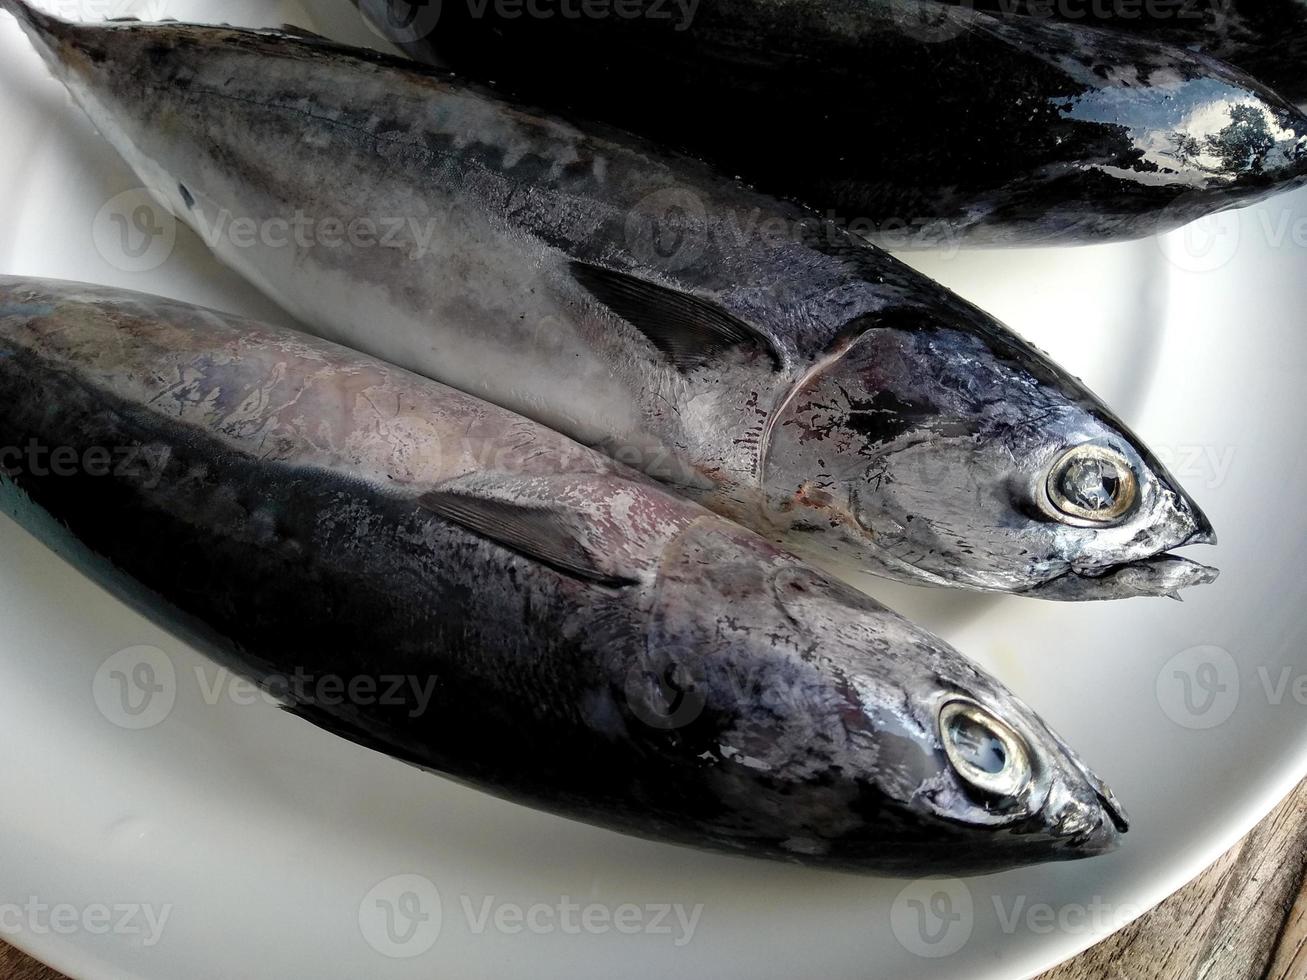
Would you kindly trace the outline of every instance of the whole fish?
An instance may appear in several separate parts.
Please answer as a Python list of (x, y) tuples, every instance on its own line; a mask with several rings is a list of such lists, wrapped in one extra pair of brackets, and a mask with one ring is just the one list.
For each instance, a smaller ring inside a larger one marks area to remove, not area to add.
[(988, 11), (1068, 20), (1091, 26), (1132, 33), (1198, 50), (1236, 66), (1300, 107), (1307, 101), (1307, 0), (1151, 0), (1143, 5), (1126, 6), (1099, 3), (1068, 6), (1043, 0), (947, 0), (953, 3)]
[(519, 416), (325, 341), (164, 299), (78, 284), (0, 277), (0, 487), (4, 510), (117, 593), (285, 701), (289, 710), (341, 736), (515, 800), (635, 835), (825, 867), (910, 873), (977, 871), (1098, 854), (1112, 847), (1127, 824), (1111, 793), (1026, 706), (946, 645), (857, 592), (640, 475)]
[(870, 245), (684, 159), (618, 133), (541, 114), (452, 77), (322, 42), (264, 32), (175, 24), (69, 25), (13, 0), (0, 0), (23, 24), (54, 70), (155, 195), (203, 236), (217, 254), (320, 334), (516, 411), (649, 473), (722, 514), (823, 563), (924, 583), (1075, 600), (1165, 594), (1213, 579), (1214, 571), (1168, 552), (1214, 539), (1207, 519), (1143, 444), (1086, 388), (992, 318)]
[[(516, 16), (519, 4), (456, 0), (430, 5), (403, 0), (356, 0), (379, 30), (418, 59), (445, 63), (542, 104), (609, 122), (690, 151), (774, 194), (798, 198), (885, 246), (1064, 244), (1148, 236), (1301, 182), (1307, 171), (1307, 118), (1255, 79), (1207, 56), (1155, 41), (1043, 19), (998, 16), (923, 0), (714, 0), (682, 6), (659, 0), (594, 5), (597, 12), (569, 17), (570, 0), (535, 0), (531, 16)], [(998, 8), (1008, 0), (980, 0)]]

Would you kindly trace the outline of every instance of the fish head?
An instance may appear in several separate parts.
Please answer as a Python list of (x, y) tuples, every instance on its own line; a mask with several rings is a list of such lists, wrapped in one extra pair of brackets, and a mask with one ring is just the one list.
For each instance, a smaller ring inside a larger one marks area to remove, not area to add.
[(694, 707), (675, 734), (694, 759), (714, 760), (717, 791), (722, 800), (749, 800), (750, 833), (801, 860), (911, 874), (983, 872), (1035, 863), (1095, 856), (1114, 849), (1129, 823), (1114, 794), (1034, 712), (1004, 686), (942, 641), (849, 586), (785, 553), (766, 554), (756, 538), (717, 519), (696, 524), (664, 556), (646, 667), (648, 678), (679, 678), (681, 696), (674, 703), (665, 689), (660, 703)]
[(775, 417), (765, 449), (764, 476), (772, 507), (801, 543), (804, 529), (838, 541), (840, 564), (912, 582), (1075, 600), (1171, 595), (1181, 588), (1213, 581), (1216, 571), (1168, 553), (1173, 548), (1216, 541), (1210, 521), (1149, 449), (1091, 391), (1025, 342), (1004, 329), (956, 329), (925, 318), (864, 329), (801, 379)]

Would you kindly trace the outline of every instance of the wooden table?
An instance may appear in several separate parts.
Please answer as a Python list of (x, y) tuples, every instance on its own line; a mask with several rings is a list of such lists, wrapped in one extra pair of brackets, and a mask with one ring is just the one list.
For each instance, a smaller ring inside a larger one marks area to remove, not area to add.
[[(1303, 871), (1307, 866), (1307, 785), (1305, 781), (1271, 816), (1202, 875), (1157, 908), (1076, 959), (1044, 975), (1038, 980), (1303, 980), (1307, 975), (1307, 889)], [(61, 976), (0, 943), (0, 980), (62, 980)]]

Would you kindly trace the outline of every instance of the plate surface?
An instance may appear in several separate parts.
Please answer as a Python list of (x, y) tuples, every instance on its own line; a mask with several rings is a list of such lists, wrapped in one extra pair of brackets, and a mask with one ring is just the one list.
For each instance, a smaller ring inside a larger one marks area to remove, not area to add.
[[(1249, 829), (1307, 772), (1307, 668), (1303, 657), (1306, 512), (1295, 495), (1305, 484), (1307, 195), (1296, 194), (1153, 241), (1073, 250), (910, 254), (907, 259), (1004, 319), (1090, 383), (1138, 429), (1206, 508), (1220, 532), (1220, 581), (1178, 603), (1162, 600), (1075, 606), (861, 584), (983, 662), (1040, 711), (1120, 793), (1136, 822), (1122, 850), (1106, 858), (961, 881), (906, 882), (820, 873), (632, 840), (500, 802), (362, 750), (284, 715), (74, 573), (14, 525), (0, 519), (0, 734), (6, 757), (0, 794), (0, 936), (77, 977), (609, 978), (814, 976), (894, 980), (952, 975), (1003, 980), (1029, 976), (1090, 945), (1183, 884)], [(111, 283), (289, 322), (135, 194), (137, 183), (46, 73), (10, 19), (0, 14), (0, 271)], [(128, 14), (267, 26), (290, 21), (353, 42), (379, 44), (345, 0), (314, 3), (47, 0), (46, 7), (83, 19)]]

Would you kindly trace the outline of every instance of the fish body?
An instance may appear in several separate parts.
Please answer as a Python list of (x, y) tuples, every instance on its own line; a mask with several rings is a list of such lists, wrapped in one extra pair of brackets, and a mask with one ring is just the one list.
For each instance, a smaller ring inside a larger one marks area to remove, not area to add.
[(1119, 8), (1110, 4), (1086, 4), (1071, 8), (1034, 0), (949, 0), (958, 4), (986, 11), (1068, 20), (1084, 25), (1131, 33), (1198, 51), (1233, 64), (1299, 107), (1307, 103), (1307, 73), (1302, 69), (1307, 56), (1307, 0), (1154, 0), (1138, 9)]
[(323, 340), (159, 298), (76, 284), (0, 276), (0, 498), (4, 511), (132, 604), (281, 699), (289, 710), (343, 737), (513, 800), (628, 833), (707, 848), (846, 870), (957, 874), (1100, 853), (1114, 846), (1126, 822), (1110, 791), (1013, 695), (940, 641), (866, 597), (629, 469), (516, 415)]
[[(889, 247), (1049, 245), (1129, 239), (1164, 232), (1206, 214), (1253, 202), (1276, 189), (1298, 185), (1307, 171), (1307, 118), (1251, 76), (1198, 52), (1135, 36), (1044, 18), (1009, 16), (924, 0), (715, 0), (681, 11), (662, 0), (638, 0), (604, 16), (563, 16), (563, 0), (541, 0), (534, 16), (515, 16), (512, 5), (447, 2), (435, 8), (398, 0), (357, 0), (380, 31), (417, 58), (450, 65), (544, 104), (610, 122), (687, 150), (775, 195), (796, 198)], [(980, 0), (982, 9), (1045, 8), (1052, 4)]]
[[(1207, 519), (1137, 437), (1082, 384), (989, 316), (871, 245), (811, 215), (623, 133), (543, 113), (462, 79), (320, 41), (256, 31), (177, 24), (70, 25), (13, 0), (0, 3), (16, 15), (57, 75), (159, 200), (197, 231), (220, 257), (320, 334), (518, 412), (652, 475), (715, 511), (830, 567), (870, 572), (916, 583), (1074, 599), (1163, 594), (1211, 580), (1215, 572), (1166, 552), (1213, 539)], [(1082, 520), (1049, 497), (1055, 470), (1081, 453), (1110, 452), (1118, 470), (1085, 491), (1128, 506)]]

